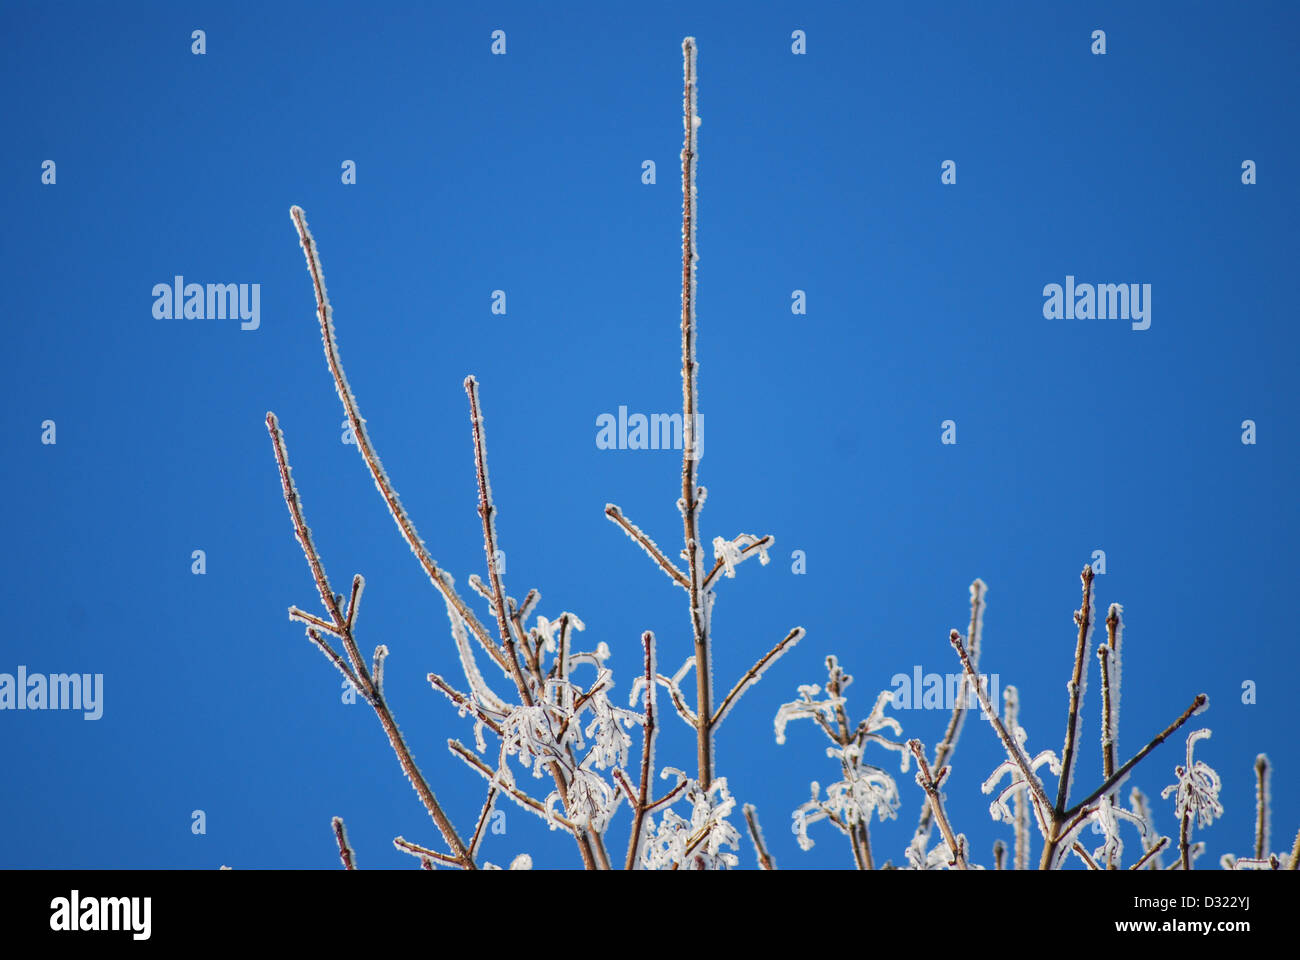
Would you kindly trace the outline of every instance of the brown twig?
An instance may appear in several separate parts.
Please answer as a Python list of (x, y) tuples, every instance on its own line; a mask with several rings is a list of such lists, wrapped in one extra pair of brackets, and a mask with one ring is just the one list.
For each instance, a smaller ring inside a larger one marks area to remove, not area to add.
[(338, 847), (341, 860), (345, 870), (357, 870), (355, 863), (355, 854), (348, 840), (344, 823), (341, 817), (332, 817), (331, 823)]
[(985, 715), (993, 725), (1009, 757), (1016, 763), (1043, 812), (1051, 811), (1052, 807), (1040, 780), (1031, 767), (1028, 757), (1009, 733), (997, 713), (992, 707), (978, 679), (958, 632), (954, 629), (950, 635), (950, 641), (956, 650), (967, 676), (973, 684)]
[(442, 864), (446, 866), (463, 867), (463, 865), (457, 858), (440, 853), (406, 840), (399, 836), (394, 839), (394, 845), (400, 850), (420, 857), (425, 860)]
[(633, 822), (628, 847), (626, 869), (633, 870), (639, 865), (644, 836), (643, 824), (647, 809), (653, 772), (654, 744), (657, 732), (656, 715), (656, 672), (655, 639), (652, 632), (647, 631), (642, 634), (645, 669), (645, 688), (643, 700), (644, 714), (642, 753), (639, 786), (635, 797), (629, 792), (629, 798), (633, 811)]
[(1078, 638), (1072, 675), (1068, 686), (1069, 696), (1069, 707), (1065, 740), (1061, 758), (1061, 769), (1056, 802), (1053, 809), (1058, 818), (1065, 811), (1076, 756), (1086, 664), (1086, 657), (1092, 624), (1092, 584), (1094, 572), (1090, 565), (1084, 568), (1081, 577), (1083, 584), (1083, 599), (1080, 611), (1075, 614), (1075, 621), (1078, 627)]
[[(936, 769), (949, 764), (964, 724), (968, 704), (967, 681), (963, 677), (963, 684), (945, 733), (936, 750), (933, 765)], [(971, 608), (970, 623), (967, 636), (969, 645), (968, 654), (974, 669), (978, 674), (982, 637), (982, 620), (984, 611), (986, 586), (978, 577), (970, 586)], [(928, 796), (923, 802), (920, 819), (914, 838), (920, 840), (923, 846), (928, 842), (933, 814)]]
[(699, 531), (701, 489), (698, 485), (697, 419), (699, 414), (697, 379), (695, 299), (697, 256), (696, 249), (695, 186), (697, 145), (696, 100), (696, 67), (697, 47), (693, 37), (687, 37), (682, 44), (684, 67), (684, 147), (681, 155), (683, 200), (681, 326), (683, 407), (683, 443), (682, 496), (678, 506), (682, 512), (696, 668), (697, 693), (696, 716), (698, 781), (702, 790), (708, 790), (713, 780), (712, 704), (708, 594), (703, 588), (703, 554)]
[(754, 846), (760, 869), (769, 871), (776, 869), (776, 864), (766, 846), (758, 820), (755, 807), (751, 804), (745, 804), (743, 810), (751, 840)]
[[(350, 609), (346, 618), (340, 609), (338, 599), (331, 589), (302, 512), (301, 503), (292, 480), (285, 440), (274, 414), (269, 412), (266, 418), (281, 478), (284, 495), (299, 540), (323, 601), (350, 660), (355, 682), (376, 713), (404, 772), (461, 866), (467, 869), (475, 869), (474, 861), (416, 764), (380, 689), (371, 679), (348, 624), (355, 616), (355, 609)], [(327, 643), (318, 635), (311, 639), (323, 650), (327, 649)], [(359, 594), (360, 588), (354, 580), (354, 600)], [(342, 661), (336, 656), (331, 658), (338, 667)]]
[(378, 489), (406, 542), (433, 584), (485, 647), (491, 648), (490, 635), (455, 590), (450, 586), (438, 565), (429, 554), (415, 529), (387, 475), (369, 437), (342, 367), (332, 321), (332, 312), (323, 278), (323, 269), (314, 239), (310, 232), (302, 209), (294, 205), (290, 212), (302, 246), (315, 292), (317, 311), (328, 366), (354, 435), (358, 449)]
[[(1029, 800), (1024, 790), (1016, 791), (1013, 803), (1014, 831), (1014, 869), (1019, 871), (1028, 869), (1031, 840), (1029, 830)], [(1018, 726), (1019, 707), (1018, 688), (1009, 684), (1004, 691), (1006, 725), (1014, 733)]]
[(758, 681), (768, 665), (780, 657), (801, 640), (805, 634), (803, 628), (797, 627), (792, 630), (746, 672), (727, 695), (710, 721), (711, 726), (715, 728), (720, 724), (736, 701), (745, 693), (748, 688)]
[(1118, 696), (1120, 684), (1122, 609), (1119, 604), (1111, 604), (1107, 618), (1108, 642), (1099, 647), (1098, 654), (1101, 669), (1103, 706), (1102, 721), (1103, 777), (1109, 779), (1114, 773), (1117, 745), (1117, 726)]
[(1255, 859), (1264, 859), (1267, 854), (1269, 808), (1268, 810), (1270, 768), (1267, 756), (1261, 753), (1256, 757), (1255, 768), (1257, 779), (1257, 813), (1255, 837)]
[(627, 535), (641, 546), (670, 578), (689, 592), (690, 583), (685, 574), (680, 571), (662, 552), (655, 542), (638, 527), (623, 515), (619, 507), (613, 504), (606, 504), (605, 514), (625, 531)]
[(1080, 802), (1066, 811), (1061, 819), (1067, 820), (1118, 784), (1136, 764), (1177, 730), (1207, 702), (1206, 694), (1199, 694), (1181, 716), (1153, 739), (1128, 761), (1117, 770), (1115, 774)]
[[(738, 562), (747, 558), (754, 552), (770, 548), (774, 545), (774, 537), (766, 535), (743, 547), (740, 551)], [(725, 566), (725, 560), (719, 556), (704, 579), (702, 588), (707, 591), (713, 584)]]
[(1170, 838), (1162, 836), (1159, 840), (1153, 843), (1144, 853), (1142, 857), (1129, 868), (1131, 870), (1137, 870), (1141, 869), (1151, 860), (1156, 867), (1159, 865), (1153, 860), (1168, 843)]
[(520, 790), (515, 786), (503, 783), (493, 769), (457, 740), (451, 739), (447, 743), (451, 750), (492, 784), (498, 786), (522, 806), (537, 814), (549, 823), (554, 822), (564, 827), (571, 833), (577, 836), (579, 828), (570, 820), (554, 812), (548, 813), (545, 805)]
[(926, 793), (938, 824), (953, 858), (953, 863), (959, 870), (967, 870), (968, 866), (963, 849), (959, 845), (946, 816), (938, 788), (941, 781), (946, 778), (949, 767), (940, 768), (936, 777), (932, 776), (930, 767), (925, 757), (924, 749), (920, 739), (911, 739), (907, 743), (918, 763), (917, 780)]

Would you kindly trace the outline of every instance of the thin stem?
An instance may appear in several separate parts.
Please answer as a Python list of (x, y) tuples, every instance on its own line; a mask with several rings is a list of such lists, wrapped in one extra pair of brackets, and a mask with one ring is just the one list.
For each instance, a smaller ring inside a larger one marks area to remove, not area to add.
[(1066, 811), (1060, 819), (1068, 820), (1083, 808), (1091, 803), (1118, 784), (1136, 764), (1182, 726), (1193, 715), (1201, 708), (1208, 699), (1205, 694), (1199, 694), (1181, 716), (1155, 737), (1126, 763), (1117, 770), (1115, 774), (1083, 800)]
[[(871, 851), (869, 830), (865, 820), (860, 820), (845, 829), (849, 836), (856, 863), (859, 870), (874, 870), (874, 865)], [(827, 731), (842, 750), (848, 747), (852, 739), (850, 724), (842, 703), (838, 703), (835, 708), (836, 729), (832, 732), (827, 727)], [(837, 699), (841, 698), (845, 685), (844, 680), (845, 674), (832, 657), (827, 657), (829, 675), (827, 690), (831, 697)], [(849, 773), (847, 761), (842, 761), (846, 777)]]
[(683, 200), (681, 325), (682, 341), (683, 440), (682, 495), (679, 505), (682, 513), (696, 666), (697, 692), (696, 716), (698, 781), (702, 790), (708, 791), (713, 779), (712, 706), (708, 596), (703, 587), (703, 559), (699, 533), (700, 490), (698, 483), (697, 419), (699, 412), (697, 379), (695, 298), (697, 258), (696, 247), (695, 186), (697, 146), (696, 99), (696, 44), (693, 37), (683, 40), (684, 80), (684, 147), (681, 155)]
[(355, 854), (348, 840), (344, 821), (339, 817), (333, 817), (331, 823), (338, 847), (341, 860), (345, 870), (356, 870)]
[(463, 867), (463, 864), (454, 857), (446, 855), (406, 840), (401, 836), (394, 838), (394, 844), (398, 849), (424, 859), (448, 866)]
[(1255, 859), (1265, 859), (1268, 840), (1269, 763), (1265, 754), (1259, 754), (1256, 759), (1255, 768), (1257, 776), (1257, 816), (1255, 838)]
[[(361, 690), (376, 713), (404, 772), (448, 845), (465, 869), (475, 869), (473, 859), (418, 768), (379, 687), (372, 682), (348, 623), (339, 606), (339, 600), (331, 589), (302, 512), (300, 500), (292, 481), (286, 445), (274, 413), (267, 413), (267, 422), (281, 478), (283, 491), (298, 538), (324, 603), (342, 640)], [(318, 636), (312, 639), (323, 649), (327, 648), (324, 641)], [(354, 582), (354, 597), (360, 591)]]
[(801, 640), (806, 632), (801, 628), (797, 627), (793, 629), (767, 653), (754, 664), (729, 692), (711, 719), (711, 725), (716, 728), (727, 714), (731, 707), (760, 677), (768, 665), (781, 656)]
[(556, 813), (548, 813), (545, 805), (524, 793), (515, 786), (502, 783), (497, 777), (497, 773), (460, 742), (453, 739), (448, 741), (448, 746), (452, 751), (491, 783), (499, 787), (523, 806), (536, 813), (549, 823), (554, 822), (564, 827), (577, 837), (578, 828), (572, 821)]
[(686, 576), (665, 556), (653, 540), (623, 515), (619, 507), (613, 504), (607, 504), (605, 511), (606, 515), (623, 529), (627, 535), (641, 546), (670, 578), (686, 590), (690, 591), (690, 583)]
[(470, 842), (470, 850), (472, 855), (477, 856), (487, 822), (492, 812), (499, 789), (494, 783), (489, 788), (486, 798)]
[(1094, 572), (1090, 565), (1084, 568), (1081, 577), (1083, 584), (1083, 599), (1080, 612), (1076, 616), (1078, 638), (1072, 675), (1068, 688), (1070, 694), (1065, 743), (1062, 754), (1061, 771), (1056, 802), (1053, 809), (1058, 816), (1065, 810), (1074, 762), (1075, 762), (1079, 729), (1079, 716), (1082, 699), (1086, 656), (1092, 622), (1092, 584)]
[(1103, 714), (1102, 719), (1103, 776), (1108, 779), (1113, 776), (1116, 760), (1117, 711), (1118, 707), (1117, 696), (1120, 682), (1121, 644), (1121, 623), (1120, 608), (1118, 604), (1111, 604), (1106, 621), (1108, 636), (1107, 643), (1098, 649), (1102, 679)]
[[(912, 739), (907, 743), (918, 763), (919, 769), (917, 779), (928, 796), (935, 819), (938, 824), (958, 869), (964, 870), (968, 869), (964, 852), (959, 846), (944, 811), (936, 780), (925, 757), (923, 746), (919, 740)], [(948, 768), (940, 768), (938, 775), (940, 779), (945, 778)]]
[(1072, 844), (1073, 851), (1082, 859), (1087, 866), (1089, 870), (1096, 871), (1101, 869), (1093, 858), (1089, 855), (1081, 844), (1077, 841)]
[(435, 587), (484, 644), (490, 646), (490, 634), (444, 577), (441, 570), (425, 548), (388, 477), (371, 442), (342, 367), (332, 321), (332, 311), (324, 283), (322, 266), (314, 239), (309, 231), (303, 210), (295, 205), (290, 212), (299, 236), (313, 284), (327, 363), (356, 440), (358, 449), (378, 489), (406, 542)]
[(1158, 841), (1153, 844), (1134, 865), (1129, 868), (1131, 870), (1137, 870), (1141, 869), (1167, 845), (1169, 841), (1169, 837), (1161, 837)]
[[(741, 562), (756, 551), (771, 548), (774, 543), (774, 537), (766, 535), (741, 549), (737, 563)], [(713, 566), (705, 577), (703, 584), (703, 589), (708, 590), (716, 580), (719, 574), (725, 568), (725, 559), (717, 558)]]
[(656, 673), (655, 640), (653, 633), (648, 631), (641, 636), (644, 649), (645, 675), (643, 742), (639, 787), (635, 797), (629, 796), (633, 811), (633, 821), (625, 868), (633, 871), (639, 863), (644, 838), (643, 827), (653, 773), (654, 744), (657, 731), (656, 714), (657, 699), (655, 677)]
[(745, 804), (743, 810), (750, 836), (755, 849), (760, 869), (769, 871), (776, 869), (776, 864), (766, 846), (758, 820), (755, 808), (752, 804)]
[[(1029, 815), (1029, 799), (1023, 790), (1016, 792), (1014, 800), (1014, 869), (1019, 871), (1028, 869), (1030, 850)], [(1018, 728), (1019, 700), (1017, 687), (1009, 685), (1004, 692), (1006, 724), (1013, 733)]]
[(950, 641), (956, 650), (968, 677), (974, 685), (984, 713), (993, 725), (1010, 759), (1016, 763), (1043, 811), (1050, 811), (1052, 807), (1041, 782), (1030, 766), (1029, 760), (1019, 746), (1009, 734), (1001, 719), (989, 703), (987, 696), (980, 684), (958, 632), (954, 629), (950, 635)]
[(1190, 808), (1184, 812), (1181, 820), (1179, 837), (1180, 861), (1181, 869), (1187, 871), (1191, 869), (1190, 856), (1190, 823), (1191, 813)]
[[(969, 699), (964, 682), (943, 738), (936, 749), (933, 767), (938, 768), (949, 764), (964, 724)], [(971, 605), (970, 625), (968, 631), (969, 655), (973, 668), (978, 671), (982, 639), (982, 620), (984, 609), (984, 594), (986, 587), (982, 580), (977, 579), (970, 585)], [(921, 814), (915, 836), (924, 842), (928, 842), (933, 814), (928, 796), (923, 802)]]

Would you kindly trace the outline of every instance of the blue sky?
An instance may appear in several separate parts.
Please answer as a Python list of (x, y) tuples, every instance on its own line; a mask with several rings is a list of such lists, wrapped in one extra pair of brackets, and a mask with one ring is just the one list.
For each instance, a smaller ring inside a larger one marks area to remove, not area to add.
[[(678, 454), (596, 448), (597, 415), (679, 410), (681, 37), (699, 38), (699, 333), (706, 535), (774, 534), (772, 562), (723, 583), (714, 616), (716, 686), (723, 689), (795, 624), (809, 633), (733, 711), (718, 735), (718, 767), (741, 802), (754, 802), (781, 867), (850, 866), (846, 842), (823, 823), (805, 854), (787, 828), (811, 781), (837, 779), (809, 722), (774, 743), (773, 714), (835, 654), (856, 678), (848, 706), (860, 717), (896, 673), (955, 671), (948, 629), (966, 629), (970, 580), (988, 583), (984, 668), (1020, 688), (1031, 748), (1061, 750), (1081, 566), (1104, 549), (1097, 599), (1126, 605), (1121, 755), (1129, 756), (1205, 691), (1213, 737), (1196, 752), (1222, 774), (1225, 816), (1206, 831), (1208, 866), (1252, 841), (1255, 754), (1274, 760), (1273, 850), (1288, 849), (1300, 820), (1294, 701), (1298, 443), (1292, 281), (1296, 234), (1296, 8), (1286, 4), (913, 5), (663, 4), (612, 9), (602, 5), (5, 4), (4, 113), (2, 261), (4, 524), (2, 671), (103, 673), (104, 715), (0, 711), (4, 867), (336, 867), (329, 817), (345, 817), (362, 867), (413, 867), (391, 838), (437, 841), (368, 707), (340, 703), (339, 679), (285, 612), (319, 603), (286, 515), (263, 416), (278, 414), (316, 541), (338, 589), (357, 571), (368, 578), (359, 641), (389, 645), (388, 697), (427, 776), (464, 832), (480, 809), (482, 785), (443, 745), (471, 731), (422, 678), (457, 672), (443, 605), (402, 543), (352, 445), (323, 359), (310, 284), (287, 210), (300, 203), (320, 245), (346, 368), (377, 448), (432, 553), (460, 582), (484, 568), (463, 377), (479, 377), (510, 594), (540, 588), (547, 616), (571, 609), (611, 648), (620, 702), (640, 665), (639, 633), (655, 630), (665, 667), (687, 656), (690, 626), (682, 594), (602, 514), (610, 501), (674, 552), (680, 539)], [(984, 863), (999, 836), (978, 786), (1002, 758), (990, 727), (971, 719), (947, 789), (951, 818)], [(1152, 324), (1043, 318), (1043, 287), (1077, 281), (1150, 283)], [(260, 322), (154, 318), (152, 288), (179, 275), (194, 283), (260, 283)], [(575, 865), (573, 844), (510, 804), (506, 829), (482, 850), (495, 863), (529, 851), (540, 866)], [(899, 820), (872, 826), (877, 859), (900, 862), (922, 792), (882, 753), (904, 792)], [(1100, 783), (1097, 668), (1092, 657), (1079, 785)], [(1181, 733), (1140, 765), (1133, 781), (1156, 797), (1184, 756)], [(667, 715), (659, 762), (693, 765), (690, 731)], [(905, 732), (934, 747), (948, 713), (898, 710)], [(1158, 828), (1176, 832), (1171, 801), (1156, 801)], [(626, 811), (610, 830), (614, 850), (626, 845)], [(489, 53), (494, 29), (507, 31), (507, 55)], [(791, 54), (792, 30), (807, 31), (807, 55)], [(1090, 54), (1092, 30), (1106, 30), (1107, 54)], [(206, 30), (206, 54), (191, 54), (191, 30)], [(792, 290), (806, 291), (807, 314), (791, 314)], [(191, 811), (206, 812), (207, 834), (191, 833)], [(1258, 183), (1242, 184), (1242, 161), (1256, 162)]]

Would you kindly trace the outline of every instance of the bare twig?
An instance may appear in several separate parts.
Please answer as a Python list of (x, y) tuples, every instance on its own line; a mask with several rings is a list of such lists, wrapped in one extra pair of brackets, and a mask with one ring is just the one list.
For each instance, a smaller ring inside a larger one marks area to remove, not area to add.
[(1153, 843), (1144, 853), (1142, 857), (1129, 868), (1131, 870), (1140, 870), (1150, 862), (1157, 863), (1151, 859), (1157, 857), (1169, 841), (1169, 837), (1162, 836), (1159, 840)]
[(331, 823), (338, 847), (341, 860), (346, 870), (356, 870), (355, 854), (348, 840), (343, 819), (337, 816), (332, 819)]
[(712, 678), (709, 626), (711, 595), (704, 589), (703, 552), (699, 531), (699, 514), (702, 503), (702, 491), (698, 484), (698, 425), (699, 407), (697, 381), (695, 301), (697, 255), (696, 250), (695, 186), (697, 149), (696, 68), (697, 47), (693, 37), (687, 37), (682, 44), (684, 67), (684, 147), (681, 155), (683, 201), (681, 327), (683, 406), (683, 442), (682, 497), (678, 503), (683, 519), (691, 618), (695, 649), (697, 693), (696, 716), (698, 780), (702, 789), (707, 791), (713, 779)]
[(1016, 763), (1043, 811), (1050, 811), (1052, 808), (1040, 779), (1034, 772), (1027, 756), (1008, 732), (997, 712), (990, 704), (986, 693), (979, 683), (972, 664), (957, 631), (953, 630), (950, 635), (950, 641), (956, 650), (968, 678), (974, 686), (985, 715), (993, 725), (1010, 759)]
[[(292, 480), (285, 441), (274, 414), (269, 412), (266, 419), (279, 469), (284, 494), (298, 538), (322, 598), (349, 657), (355, 682), (376, 713), (404, 772), (462, 867), (475, 870), (473, 859), (418, 768), (379, 687), (372, 682), (337, 597), (332, 591), (303, 515), (299, 498)], [(317, 635), (311, 639), (323, 650), (327, 649), (324, 640)], [(360, 589), (354, 580), (354, 598)]]
[(548, 813), (546, 806), (542, 803), (524, 793), (513, 785), (504, 783), (493, 769), (457, 740), (448, 740), (448, 745), (451, 750), (492, 784), (496, 785), (525, 808), (537, 814), (549, 823), (554, 822), (564, 827), (577, 837), (579, 829), (571, 820), (553, 812)]
[(456, 858), (427, 848), (406, 840), (400, 836), (394, 839), (394, 845), (400, 850), (420, 857), (424, 860), (455, 867), (463, 867), (463, 863)]
[(633, 810), (633, 821), (627, 853), (626, 870), (635, 869), (640, 862), (641, 851), (644, 840), (644, 819), (646, 815), (653, 772), (654, 744), (657, 732), (656, 713), (657, 700), (655, 679), (657, 672), (654, 633), (647, 631), (642, 636), (645, 668), (643, 701), (644, 713), (642, 754), (639, 787), (634, 797), (629, 790), (628, 796)]
[(1118, 784), (1136, 764), (1177, 730), (1208, 701), (1205, 694), (1199, 694), (1181, 716), (1155, 737), (1126, 763), (1117, 770), (1115, 774), (1080, 802), (1065, 812), (1061, 819), (1066, 821)]
[(758, 820), (755, 808), (752, 804), (745, 804), (743, 810), (750, 836), (755, 849), (760, 869), (765, 870), (776, 870), (776, 865), (766, 846)]
[(1082, 844), (1076, 841), (1072, 845), (1072, 849), (1087, 866), (1089, 870), (1096, 871), (1101, 869), (1094, 859), (1088, 854)]
[[(765, 550), (773, 546), (774, 542), (774, 537), (767, 535), (741, 548), (738, 562), (746, 559), (755, 552)], [(713, 584), (726, 565), (724, 558), (718, 557), (703, 582), (703, 589), (707, 591)]]
[(1119, 604), (1111, 604), (1107, 618), (1108, 642), (1099, 647), (1098, 654), (1101, 669), (1103, 706), (1102, 721), (1103, 777), (1108, 779), (1114, 774), (1117, 744), (1116, 739), (1120, 689), (1122, 609)]
[(653, 540), (623, 515), (619, 507), (613, 504), (607, 504), (605, 510), (606, 515), (619, 526), (650, 555), (667, 575), (686, 590), (690, 590), (689, 580), (662, 552)]
[[(967, 679), (963, 677), (963, 683), (943, 738), (936, 749), (933, 765), (936, 769), (949, 764), (964, 724), (969, 697), (967, 691)], [(973, 669), (978, 673), (982, 639), (982, 623), (985, 606), (986, 584), (977, 578), (970, 586), (971, 613), (968, 634), (968, 653)], [(933, 814), (928, 796), (922, 803), (922, 810), (915, 837), (921, 841), (922, 847), (928, 842)]]
[(711, 725), (716, 728), (720, 724), (736, 701), (745, 693), (747, 689), (759, 680), (764, 670), (772, 663), (800, 641), (805, 634), (804, 628), (797, 627), (792, 630), (766, 654), (756, 662), (736, 684), (727, 695), (712, 718)]
[[(1023, 790), (1016, 792), (1014, 799), (1014, 870), (1028, 870), (1031, 840), (1029, 830), (1029, 800)], [(1004, 691), (1006, 725), (1014, 734), (1019, 724), (1019, 705), (1018, 688), (1009, 684)]]
[(1269, 837), (1269, 792), (1270, 766), (1267, 756), (1261, 753), (1256, 757), (1255, 768), (1257, 779), (1257, 812), (1255, 838), (1255, 859), (1262, 859), (1266, 857)]
[(483, 644), (491, 646), (488, 632), (449, 583), (425, 547), (391, 483), (371, 442), (342, 366), (332, 321), (332, 312), (323, 278), (323, 271), (316, 245), (301, 208), (293, 206), (290, 213), (298, 233), (314, 288), (327, 363), (356, 440), (358, 449), (378, 489), (406, 542), (435, 587), (453, 607)]
[(1076, 755), (1086, 664), (1086, 657), (1092, 625), (1092, 584), (1094, 572), (1090, 565), (1084, 568), (1081, 577), (1083, 584), (1083, 599), (1080, 611), (1076, 613), (1075, 620), (1078, 627), (1078, 638), (1072, 675), (1068, 686), (1069, 694), (1069, 708), (1064, 746), (1061, 757), (1061, 769), (1056, 802), (1053, 809), (1058, 818), (1065, 811)]
[(949, 768), (945, 767), (938, 771), (937, 778), (932, 776), (930, 767), (926, 759), (922, 743), (917, 739), (912, 739), (907, 742), (918, 763), (917, 781), (927, 794), (936, 820), (953, 857), (953, 861), (959, 870), (969, 869), (963, 850), (959, 845), (946, 816), (938, 789), (940, 784), (946, 777)]

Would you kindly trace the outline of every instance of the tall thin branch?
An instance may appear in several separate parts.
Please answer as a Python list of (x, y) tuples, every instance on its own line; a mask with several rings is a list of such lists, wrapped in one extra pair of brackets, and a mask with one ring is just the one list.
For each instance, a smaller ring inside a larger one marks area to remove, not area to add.
[(707, 791), (713, 780), (712, 704), (708, 594), (704, 589), (703, 550), (699, 533), (699, 514), (702, 502), (698, 479), (699, 444), (697, 431), (699, 408), (697, 379), (695, 294), (697, 281), (696, 220), (696, 160), (697, 156), (696, 73), (697, 46), (694, 37), (686, 37), (682, 44), (684, 68), (684, 147), (681, 155), (683, 203), (681, 323), (682, 346), (683, 428), (682, 496), (679, 505), (683, 518), (691, 617), (696, 663), (697, 699), (696, 711), (698, 780), (702, 789)]
[(1257, 812), (1255, 838), (1255, 859), (1262, 859), (1266, 858), (1269, 836), (1269, 807), (1270, 791), (1269, 787), (1270, 767), (1267, 756), (1261, 753), (1256, 757), (1255, 768), (1257, 779)]
[(1061, 769), (1056, 802), (1053, 808), (1058, 816), (1065, 810), (1076, 756), (1080, 722), (1079, 718), (1085, 681), (1086, 657), (1092, 625), (1092, 584), (1094, 572), (1090, 564), (1082, 571), (1083, 595), (1081, 609), (1076, 615), (1078, 638), (1072, 675), (1069, 684), (1069, 707), (1065, 739), (1061, 760)]
[[(1022, 789), (1015, 793), (1013, 814), (1014, 822), (1014, 869), (1019, 871), (1028, 870), (1031, 839), (1029, 829), (1029, 799)], [(1004, 689), (1005, 723), (1014, 736), (1019, 723), (1019, 702), (1018, 689), (1011, 684)]]
[[(937, 769), (949, 764), (962, 730), (968, 707), (968, 682), (964, 677), (961, 690), (943, 738), (936, 749), (933, 767)], [(986, 586), (981, 579), (976, 579), (970, 586), (971, 613), (968, 634), (968, 656), (977, 675), (982, 641), (982, 622), (984, 611)], [(924, 844), (928, 842), (933, 814), (928, 795), (923, 802), (920, 819), (915, 835)]]
[[(348, 620), (340, 609), (339, 600), (332, 590), (303, 515), (300, 499), (293, 484), (285, 441), (274, 413), (268, 413), (266, 419), (280, 473), (284, 495), (297, 535), (326, 607), (348, 654), (354, 674), (362, 685), (361, 690), (376, 713), (404, 772), (448, 845), (465, 869), (475, 869), (473, 858), (438, 802), (433, 792), (417, 766), (379, 687), (373, 683), (351, 631)], [(312, 638), (324, 649), (324, 639)], [(354, 597), (360, 592), (354, 581)]]
[(655, 640), (653, 633), (648, 631), (642, 635), (645, 664), (645, 679), (643, 738), (639, 787), (635, 797), (628, 796), (633, 806), (633, 822), (628, 848), (626, 869), (633, 870), (639, 864), (644, 838), (644, 820), (649, 802), (649, 793), (653, 776), (654, 744), (657, 731), (656, 713), (657, 699)]
[(332, 321), (332, 311), (326, 290), (320, 258), (301, 207), (293, 206), (290, 212), (302, 246), (314, 289), (327, 363), (361, 455), (378, 489), (406, 542), (435, 587), (465, 621), (481, 642), (490, 645), (490, 635), (459, 595), (449, 584), (442, 571), (426, 549), (387, 475), (370, 439), (342, 366)]

